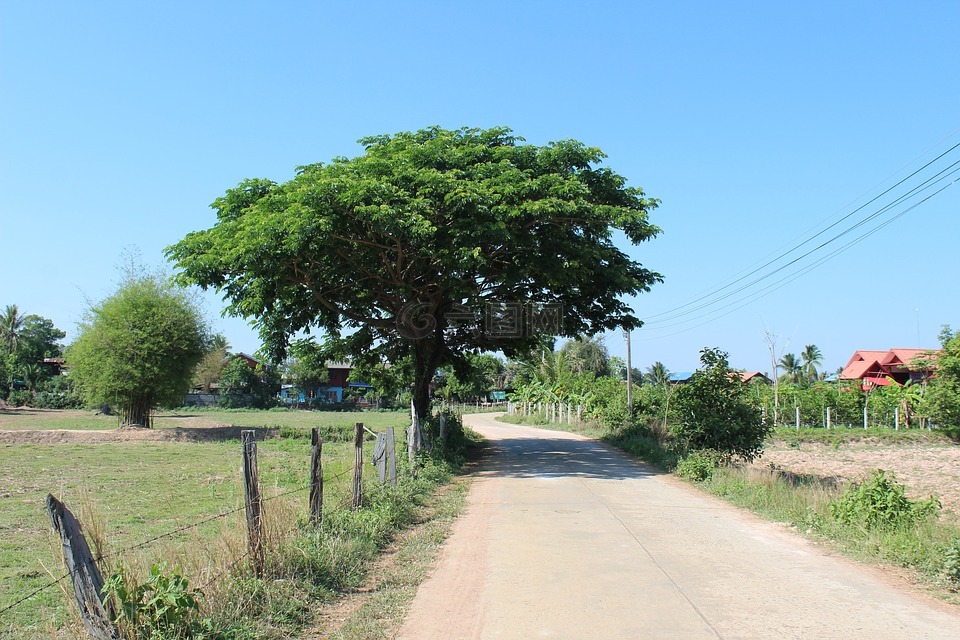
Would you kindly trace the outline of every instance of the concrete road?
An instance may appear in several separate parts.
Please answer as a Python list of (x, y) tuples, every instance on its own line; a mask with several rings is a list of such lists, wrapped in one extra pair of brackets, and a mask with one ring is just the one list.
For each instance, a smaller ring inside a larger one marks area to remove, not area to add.
[(466, 423), (489, 438), (494, 448), (471, 490), (465, 515), (458, 520), (431, 577), (420, 588), (399, 637), (405, 640), (532, 638), (673, 639), (960, 639), (960, 616), (955, 609), (920, 595), (873, 570), (827, 554), (800, 537), (692, 489), (668, 475), (659, 474), (604, 445), (572, 434), (500, 424), (487, 415), (464, 416)]

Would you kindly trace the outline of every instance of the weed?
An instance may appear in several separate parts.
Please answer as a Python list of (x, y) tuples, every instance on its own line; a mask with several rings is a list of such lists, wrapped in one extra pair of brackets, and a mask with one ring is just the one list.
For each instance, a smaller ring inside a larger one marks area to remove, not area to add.
[(894, 474), (878, 468), (867, 481), (852, 487), (830, 506), (831, 513), (837, 521), (843, 524), (856, 524), (868, 529), (883, 527), (893, 528), (908, 525), (915, 525), (929, 517), (937, 515), (941, 507), (939, 501), (934, 497), (914, 502), (905, 497), (905, 487), (897, 482)]
[(176, 567), (170, 574), (166, 573), (166, 563), (152, 565), (147, 582), (137, 584), (121, 566), (104, 581), (103, 594), (112, 605), (113, 620), (125, 638), (132, 640), (177, 640), (184, 639), (205, 640), (223, 637), (215, 632), (209, 619), (199, 619), (201, 591), (189, 588), (189, 582)]
[(725, 461), (725, 457), (719, 452), (709, 449), (702, 449), (689, 452), (686, 456), (679, 461), (674, 471), (679, 476), (686, 479), (702, 482), (711, 478), (717, 468), (721, 466)]

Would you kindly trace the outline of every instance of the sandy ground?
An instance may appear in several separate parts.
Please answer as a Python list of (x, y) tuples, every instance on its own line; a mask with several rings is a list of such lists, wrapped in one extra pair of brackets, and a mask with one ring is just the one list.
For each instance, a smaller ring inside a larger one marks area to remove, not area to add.
[(663, 638), (850, 639), (878, 640), (960, 638), (960, 615), (953, 607), (931, 600), (877, 570), (828, 554), (812, 542), (646, 467), (616, 450), (580, 436), (497, 423), (488, 416), (465, 416), (465, 422), (488, 437), (493, 449), (473, 482), (465, 515), (456, 522), (432, 575), (422, 584), (399, 636), (401, 640), (460, 639), (600, 638), (611, 639)]
[(952, 445), (909, 444), (885, 445), (874, 442), (847, 443), (839, 447), (815, 443), (802, 443), (796, 449), (775, 443), (767, 447), (763, 456), (754, 465), (761, 468), (773, 465), (792, 473), (813, 475), (842, 482), (861, 482), (877, 469), (893, 471), (900, 482), (908, 487), (907, 494), (914, 498), (925, 498), (931, 495), (937, 496), (952, 517), (960, 519), (960, 447)]

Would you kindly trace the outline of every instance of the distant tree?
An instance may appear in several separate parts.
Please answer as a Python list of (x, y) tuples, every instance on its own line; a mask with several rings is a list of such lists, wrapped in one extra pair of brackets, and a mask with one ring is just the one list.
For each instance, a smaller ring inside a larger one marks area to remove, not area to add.
[(214, 336), (206, 353), (198, 364), (193, 375), (193, 386), (201, 389), (202, 393), (210, 393), (213, 384), (218, 382), (228, 361), (229, 349), (230, 345), (225, 337), (219, 334)]
[(818, 379), (818, 371), (817, 367), (822, 364), (822, 354), (819, 348), (815, 345), (806, 345), (801, 355), (803, 374), (806, 380), (811, 383)]
[(17, 305), (7, 305), (2, 313), (0, 313), (0, 340), (8, 353), (15, 352), (18, 346), (20, 334), (26, 319), (26, 315), (20, 313)]
[(259, 408), (267, 408), (275, 405), (280, 387), (280, 375), (272, 368), (259, 364), (254, 368), (243, 358), (234, 355), (229, 360), (220, 377), (220, 391), (218, 401), (220, 406), (228, 408), (248, 407)]
[(46, 358), (61, 357), (63, 348), (60, 342), (66, 334), (54, 326), (52, 321), (37, 315), (21, 314), (16, 305), (8, 305), (0, 315), (0, 332), (3, 336), (0, 340), (0, 396), (6, 395), (15, 380), (31, 391), (44, 389), (55, 370), (40, 363)]
[(657, 361), (647, 369), (644, 380), (655, 386), (664, 386), (668, 383), (670, 374), (671, 373), (663, 362)]
[(502, 389), (505, 385), (506, 365), (501, 359), (491, 354), (471, 354), (467, 356), (468, 368), (461, 367), (460, 371), (454, 371), (451, 366), (447, 371), (445, 381), (452, 395), (463, 401), (484, 397), (492, 390)]
[(577, 337), (567, 341), (560, 350), (565, 353), (573, 373), (580, 374), (587, 372), (593, 373), (597, 377), (610, 375), (610, 359), (608, 351), (600, 335), (590, 337)]
[(799, 383), (803, 372), (803, 367), (800, 361), (794, 353), (788, 353), (782, 356), (778, 364), (781, 369), (783, 369), (784, 373), (781, 379), (787, 382)]
[(163, 275), (128, 272), (116, 293), (89, 309), (79, 327), (79, 336), (67, 350), (66, 359), (71, 368), (71, 373), (88, 402), (110, 405), (118, 409), (123, 424), (152, 427), (152, 412), (157, 407), (179, 406), (189, 390), (196, 366), (208, 348), (208, 336), (204, 319), (196, 303), (183, 291), (174, 287)]
[(671, 426), (673, 434), (683, 450), (711, 449), (725, 455), (738, 457), (748, 461), (754, 459), (762, 452), (763, 444), (771, 428), (764, 421), (759, 407), (751, 400), (750, 389), (739, 375), (733, 375), (725, 352), (717, 349), (703, 349), (701, 353), (701, 365), (688, 382), (677, 389), (674, 401), (676, 420)]
[(218, 219), (214, 228), (190, 234), (166, 251), (185, 281), (225, 292), (230, 313), (253, 319), (275, 358), (283, 355), (285, 344), (301, 330), (318, 329), (337, 339), (354, 363), (412, 361), (414, 370), (413, 407), (420, 422), (428, 418), (431, 383), (439, 367), (462, 364), (468, 353), (502, 351), (508, 357), (527, 352), (545, 335), (572, 336), (641, 324), (624, 298), (646, 291), (662, 279), (617, 246), (615, 231), (633, 245), (654, 238), (660, 230), (648, 222), (648, 213), (659, 204), (613, 171), (598, 166), (605, 154), (571, 139), (540, 146), (525, 144), (507, 128), (445, 130), (435, 126), (426, 130), (363, 138), (363, 155), (300, 167), (295, 178), (281, 185), (264, 179), (247, 180), (214, 202)]
[(955, 438), (960, 438), (960, 332), (953, 333), (948, 324), (944, 326), (940, 333), (941, 349), (935, 360), (935, 372), (932, 378), (928, 381), (919, 410), (920, 415), (929, 419), (935, 424)]

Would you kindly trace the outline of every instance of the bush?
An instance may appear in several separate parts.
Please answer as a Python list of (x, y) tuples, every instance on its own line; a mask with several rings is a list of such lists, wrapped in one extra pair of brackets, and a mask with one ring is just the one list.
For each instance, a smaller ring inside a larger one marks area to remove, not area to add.
[(929, 517), (938, 515), (941, 505), (935, 497), (915, 502), (909, 500), (905, 495), (905, 487), (897, 482), (894, 474), (878, 468), (867, 481), (852, 487), (842, 496), (830, 505), (831, 514), (839, 523), (859, 525), (867, 529), (882, 528), (895, 528), (915, 525)]
[(690, 451), (687, 456), (680, 460), (675, 469), (675, 473), (679, 476), (686, 479), (703, 482), (711, 478), (716, 470), (723, 464), (726, 457), (723, 453), (708, 449)]
[(671, 431), (682, 453), (691, 450), (710, 449), (730, 457), (735, 456), (750, 461), (762, 452), (764, 442), (772, 427), (764, 421), (758, 406), (750, 400), (747, 387), (738, 374), (730, 369), (726, 353), (717, 349), (705, 349), (701, 351), (701, 367), (688, 382), (677, 390), (674, 404), (676, 418), (671, 426)]

